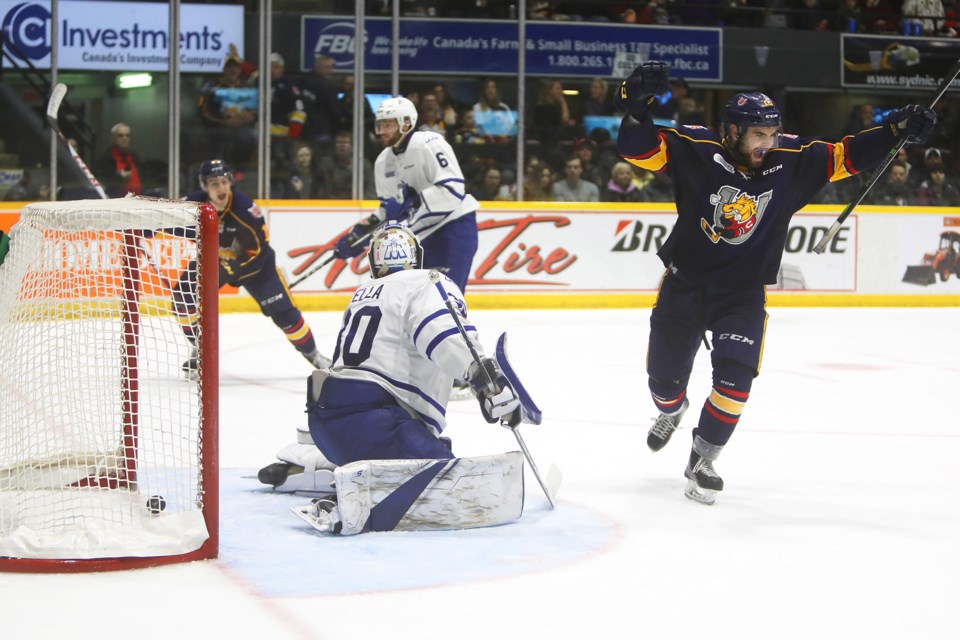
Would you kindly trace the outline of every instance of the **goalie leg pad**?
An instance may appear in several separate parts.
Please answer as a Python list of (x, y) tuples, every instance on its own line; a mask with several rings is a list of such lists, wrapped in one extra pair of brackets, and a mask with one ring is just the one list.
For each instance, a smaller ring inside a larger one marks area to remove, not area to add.
[(521, 517), (523, 506), (523, 455), (515, 451), (496, 455), (470, 458), (399, 460), (368, 460), (351, 463), (335, 469), (339, 513), (343, 535), (375, 531), (442, 530), (461, 529), (499, 525)]

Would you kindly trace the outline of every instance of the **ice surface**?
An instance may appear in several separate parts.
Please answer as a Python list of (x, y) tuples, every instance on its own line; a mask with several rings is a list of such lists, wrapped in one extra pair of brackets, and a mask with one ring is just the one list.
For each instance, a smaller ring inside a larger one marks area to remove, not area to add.
[[(221, 317), (221, 391), (222, 539), (220, 560), (101, 575), (0, 575), (0, 627), (8, 638), (91, 637), (101, 633), (142, 638), (484, 638), (561, 639), (572, 638), (888, 639), (960, 637), (953, 612), (960, 599), (960, 510), (953, 481), (960, 438), (957, 397), (960, 393), (959, 309), (773, 309), (770, 318), (762, 368), (737, 432), (715, 466), (727, 485), (712, 508), (685, 500), (683, 471), (695, 409), (664, 451), (652, 455), (644, 442), (654, 412), (643, 375), (649, 310), (477, 311), (471, 314), (489, 351), (501, 331), (509, 332), (511, 361), (544, 414), (543, 425), (525, 425), (522, 433), (542, 473), (555, 461), (565, 475), (556, 510), (551, 512), (534, 479), (528, 475), (526, 514), (514, 524), (468, 532), (383, 533), (333, 539), (316, 533), (287, 510), (306, 499), (273, 494), (243, 476), (270, 462), (305, 420), (303, 405), (308, 366), (264, 316), (235, 314)], [(449, 434), (459, 455), (479, 455), (517, 448), (509, 432), (484, 422), (474, 401), (449, 405)], [(306, 314), (320, 344), (329, 352), (339, 326), (339, 313)], [(690, 386), (691, 402), (701, 404), (710, 387), (709, 355), (701, 351)]]

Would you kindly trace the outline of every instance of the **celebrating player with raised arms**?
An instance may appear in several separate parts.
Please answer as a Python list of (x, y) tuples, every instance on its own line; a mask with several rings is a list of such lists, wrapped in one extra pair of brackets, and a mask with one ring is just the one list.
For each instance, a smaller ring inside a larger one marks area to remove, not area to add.
[(686, 497), (711, 505), (724, 484), (712, 465), (735, 430), (759, 369), (766, 326), (765, 285), (776, 281), (791, 216), (814, 198), (826, 182), (839, 180), (877, 166), (905, 136), (909, 142), (924, 143), (936, 123), (936, 115), (927, 107), (912, 105), (890, 112), (880, 125), (837, 141), (783, 134), (780, 111), (769, 97), (757, 92), (735, 94), (723, 109), (721, 136), (704, 127), (656, 127), (648, 111), (651, 102), (669, 88), (667, 64), (649, 61), (637, 67), (616, 93), (619, 106), (626, 111), (618, 137), (618, 148), (625, 161), (655, 172), (668, 171), (673, 181), (678, 217), (672, 231), (658, 253), (666, 269), (652, 314), (647, 363), (649, 389), (660, 413), (648, 435), (647, 445), (656, 452), (666, 445), (688, 408), (687, 385), (697, 351), (708, 330), (712, 332), (713, 387), (701, 410), (685, 475), (687, 479)]
[[(281, 491), (329, 496), (294, 511), (318, 530), (345, 533), (382, 530), (464, 528), (497, 524), (519, 517), (522, 507), (522, 456), (515, 452), (477, 458), (454, 458), (450, 440), (440, 435), (446, 425), (446, 408), (453, 378), (466, 381), (474, 388), (486, 421), (516, 427), (527, 415), (512, 369), (484, 355), (467, 315), (462, 292), (451, 279), (418, 267), (426, 261), (416, 236), (399, 223), (388, 223), (374, 234), (369, 253), (370, 271), (374, 279), (356, 290), (344, 314), (331, 367), (315, 371), (309, 382), (307, 409), (310, 434), (300, 433), (297, 442), (278, 453), (279, 461), (260, 470), (259, 479)], [(480, 360), (475, 360), (444, 298), (452, 300)]]
[[(318, 352), (312, 332), (292, 298), (285, 282), (275, 263), (275, 253), (269, 243), (263, 217), (258, 207), (248, 195), (232, 190), (233, 178), (232, 170), (222, 159), (212, 159), (202, 163), (199, 174), (200, 190), (187, 196), (187, 201), (208, 202), (216, 208), (219, 218), (219, 286), (229, 284), (245, 288), (258, 304), (263, 314), (269, 317), (284, 333), (293, 346), (315, 367), (327, 366), (331, 360)], [(197, 372), (196, 349), (196, 267), (192, 265), (183, 272), (173, 291), (173, 310), (180, 320), (184, 333), (194, 347), (193, 355), (182, 365), (186, 377), (193, 378)]]

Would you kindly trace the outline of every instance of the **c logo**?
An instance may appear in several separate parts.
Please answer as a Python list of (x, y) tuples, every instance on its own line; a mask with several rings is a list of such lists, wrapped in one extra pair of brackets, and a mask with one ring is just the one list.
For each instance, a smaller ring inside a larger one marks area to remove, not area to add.
[(14, 5), (3, 19), (2, 28), (5, 40), (9, 43), (10, 51), (13, 55), (19, 55), (31, 60), (40, 60), (50, 54), (51, 44), (49, 40), (51, 14), (43, 5), (26, 3)]

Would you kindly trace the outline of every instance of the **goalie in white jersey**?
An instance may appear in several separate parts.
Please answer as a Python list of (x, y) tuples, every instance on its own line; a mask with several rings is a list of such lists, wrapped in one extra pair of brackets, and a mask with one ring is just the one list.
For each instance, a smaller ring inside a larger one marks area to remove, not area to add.
[[(483, 356), (474, 325), (468, 320), (462, 293), (453, 281), (420, 268), (424, 255), (415, 235), (399, 223), (389, 223), (375, 233), (368, 254), (373, 280), (356, 291), (345, 311), (330, 369), (317, 369), (309, 381), (307, 411), (310, 431), (277, 455), (281, 461), (261, 469), (259, 479), (280, 491), (332, 496), (299, 509), (298, 515), (320, 529), (354, 534), (362, 531), (486, 526), (519, 517), (522, 507), (522, 456), (515, 452), (480, 458), (454, 458), (449, 439), (441, 437), (453, 378), (466, 381), (474, 388), (486, 421), (515, 427), (523, 417), (522, 402), (494, 359)], [(456, 309), (480, 359), (479, 367), (444, 301), (444, 292)]]
[(476, 215), (479, 205), (476, 199), (466, 191), (463, 174), (453, 150), (443, 137), (434, 132), (416, 131), (417, 111), (412, 102), (402, 96), (384, 100), (376, 110), (376, 131), (384, 146), (375, 163), (376, 189), (382, 205), (377, 213), (357, 225), (337, 243), (335, 254), (342, 259), (358, 256), (367, 245), (358, 241), (382, 221), (404, 221), (421, 241), (425, 256), (421, 268), (438, 270), (451, 279), (461, 291), (465, 291), (472, 262), (478, 246)]

